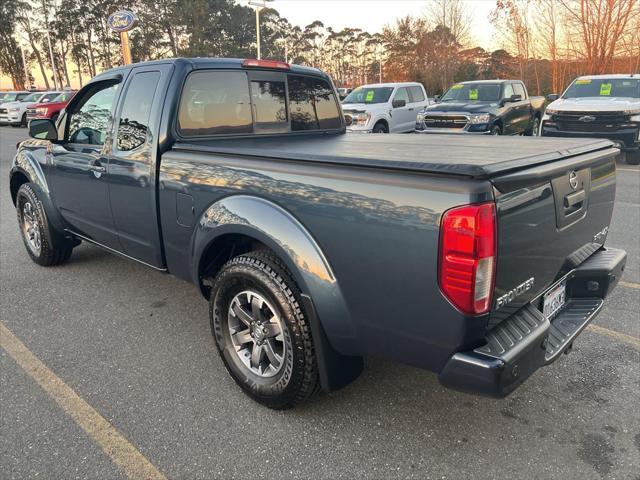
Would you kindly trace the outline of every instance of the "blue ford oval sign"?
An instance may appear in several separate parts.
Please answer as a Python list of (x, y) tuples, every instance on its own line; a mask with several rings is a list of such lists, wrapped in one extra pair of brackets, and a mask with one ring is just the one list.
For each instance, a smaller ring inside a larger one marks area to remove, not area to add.
[(135, 14), (133, 12), (126, 10), (123, 10), (115, 12), (108, 17), (108, 27), (117, 32), (124, 32), (130, 30), (134, 25), (136, 18)]

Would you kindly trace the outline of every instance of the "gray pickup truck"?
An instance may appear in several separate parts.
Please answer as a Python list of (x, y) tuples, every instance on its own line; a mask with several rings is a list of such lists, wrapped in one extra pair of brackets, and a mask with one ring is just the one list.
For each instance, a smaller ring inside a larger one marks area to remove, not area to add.
[(83, 241), (195, 284), (209, 303), (212, 333), (223, 362), (238, 385), (255, 400), (277, 410), (295, 406), (321, 388), (327, 391), (345, 386), (360, 374), (365, 355), (378, 355), (437, 372), (442, 383), (456, 389), (498, 397), (506, 396), (540, 367), (557, 359), (596, 315), (623, 272), (626, 252), (604, 247), (614, 204), (617, 150), (609, 140), (498, 138), (409, 135), (348, 136), (332, 80), (319, 70), (272, 61), (213, 59), (174, 59), (132, 65), (104, 72), (81, 89), (55, 124), (48, 118), (30, 121), (30, 139), (20, 143), (10, 173), (10, 189), (28, 256), (43, 267), (68, 262), (74, 248)]

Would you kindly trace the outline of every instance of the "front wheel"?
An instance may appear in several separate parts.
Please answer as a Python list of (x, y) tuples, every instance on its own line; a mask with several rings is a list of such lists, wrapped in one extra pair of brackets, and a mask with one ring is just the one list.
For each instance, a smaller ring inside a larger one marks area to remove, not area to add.
[(389, 130), (387, 126), (382, 122), (379, 122), (373, 127), (372, 132), (373, 133), (389, 133)]
[(26, 183), (19, 188), (16, 199), (16, 207), (18, 220), (24, 244), (31, 259), (36, 263), (42, 266), (53, 266), (62, 264), (70, 258), (73, 246), (67, 245), (60, 247), (54, 247), (52, 239), (52, 234), (45, 210), (32, 184)]
[(271, 254), (263, 252), (253, 252), (233, 258), (222, 267), (213, 284), (210, 300), (210, 317), (213, 336), (224, 364), (236, 383), (254, 400), (272, 409), (288, 409), (306, 400), (315, 392), (318, 382), (318, 371), (309, 321), (303, 309), (298, 288), (291, 276), (279, 260)]
[(490, 135), (496, 136), (501, 135), (502, 135), (502, 130), (500, 126), (499, 125), (495, 125), (491, 127), (490, 131)]

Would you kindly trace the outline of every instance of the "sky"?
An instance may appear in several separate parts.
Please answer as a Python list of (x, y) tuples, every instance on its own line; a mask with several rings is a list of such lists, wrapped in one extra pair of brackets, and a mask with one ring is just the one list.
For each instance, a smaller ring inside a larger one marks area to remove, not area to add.
[[(384, 26), (408, 15), (417, 16), (427, 15), (429, 0), (272, 0), (268, 5), (276, 10), (293, 24), (303, 27), (319, 19), (326, 26), (331, 26), (334, 30), (349, 27), (359, 28), (372, 33), (380, 32)], [(495, 6), (497, 0), (463, 0), (472, 19), (471, 36), (471, 43), (475, 46), (480, 46), (488, 50), (499, 48), (500, 41), (495, 30), (489, 20), (490, 13)], [(0, 76), (0, 88), (10, 88), (11, 83), (9, 78)], [(38, 70), (33, 67), (32, 72), (36, 78), (36, 82), (40, 87), (42, 83)], [(249, 0), (234, 0), (240, 4), (247, 5)]]
[[(426, 14), (430, 0), (274, 0), (267, 3), (293, 24), (303, 27), (316, 20), (322, 21), (325, 26), (330, 26), (334, 29), (341, 29), (345, 27), (355, 27), (373, 33), (380, 32), (384, 26), (408, 15), (415, 16), (422, 16)], [(498, 48), (495, 31), (489, 20), (490, 14), (496, 4), (496, 0), (463, 0), (471, 16), (473, 24), (471, 29), (473, 44), (488, 49)], [(237, 3), (246, 5), (249, 0), (236, 0)]]

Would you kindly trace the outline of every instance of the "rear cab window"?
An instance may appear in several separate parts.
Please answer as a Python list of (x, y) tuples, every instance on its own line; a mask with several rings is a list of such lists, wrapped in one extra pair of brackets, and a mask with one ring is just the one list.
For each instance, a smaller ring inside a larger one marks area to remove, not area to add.
[(342, 129), (342, 117), (332, 85), (326, 79), (287, 72), (228, 70), (197, 70), (190, 73), (185, 82), (180, 100), (177, 124), (178, 133), (183, 137), (195, 137), (225, 135), (279, 133)]

